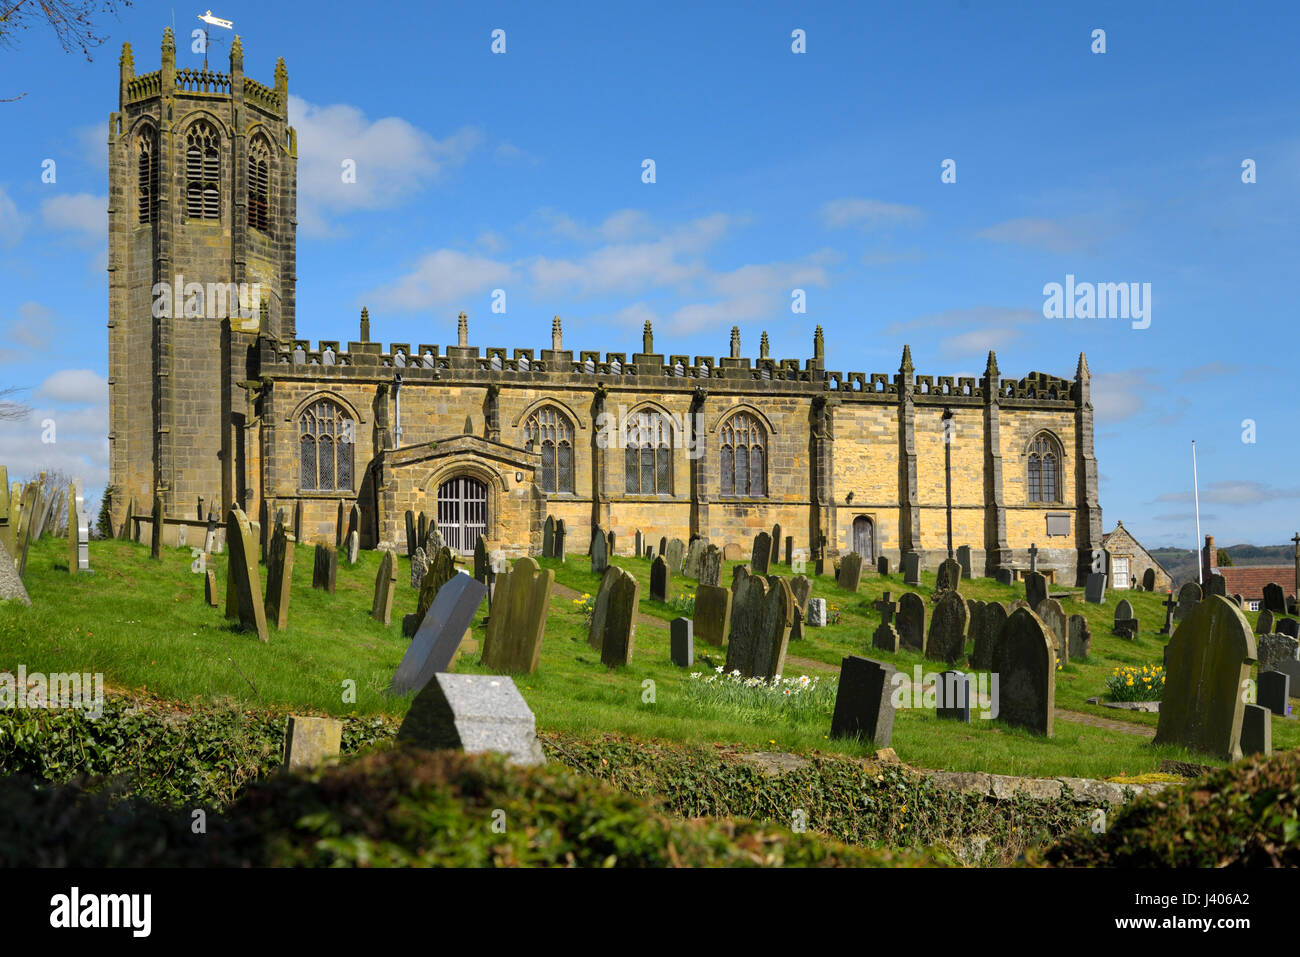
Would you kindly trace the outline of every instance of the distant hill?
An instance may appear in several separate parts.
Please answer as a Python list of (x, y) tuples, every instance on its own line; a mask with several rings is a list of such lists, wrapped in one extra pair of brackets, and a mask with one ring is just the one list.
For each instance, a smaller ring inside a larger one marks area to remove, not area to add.
[[(1234, 566), (1282, 565), (1291, 566), (1294, 562), (1294, 546), (1290, 544), (1274, 546), (1258, 546), (1241, 544), (1226, 547), (1220, 546), (1231, 558)], [(1193, 550), (1170, 548), (1149, 549), (1150, 554), (1165, 568), (1173, 580), (1175, 589), (1185, 582), (1198, 580), (1199, 553)]]

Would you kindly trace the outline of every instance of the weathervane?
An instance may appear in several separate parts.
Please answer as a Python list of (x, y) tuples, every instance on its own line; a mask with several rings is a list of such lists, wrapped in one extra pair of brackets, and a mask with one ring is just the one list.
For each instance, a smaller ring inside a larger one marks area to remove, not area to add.
[[(219, 27), (226, 29), (233, 29), (233, 21), (220, 18), (213, 15), (210, 9), (203, 14), (196, 17), (208, 25)], [(204, 63), (203, 68), (205, 72), (208, 70), (208, 49), (210, 42), (210, 29), (204, 29)]]

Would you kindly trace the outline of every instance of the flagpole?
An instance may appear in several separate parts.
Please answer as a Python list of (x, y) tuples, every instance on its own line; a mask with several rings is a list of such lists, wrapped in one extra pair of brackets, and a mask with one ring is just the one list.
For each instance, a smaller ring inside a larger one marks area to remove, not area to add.
[(1196, 525), (1198, 565), (1198, 581), (1203, 587), (1204, 583), (1204, 562), (1198, 559), (1203, 548), (1199, 515), (1199, 495), (1195, 441), (1192, 440), (1195, 515)]

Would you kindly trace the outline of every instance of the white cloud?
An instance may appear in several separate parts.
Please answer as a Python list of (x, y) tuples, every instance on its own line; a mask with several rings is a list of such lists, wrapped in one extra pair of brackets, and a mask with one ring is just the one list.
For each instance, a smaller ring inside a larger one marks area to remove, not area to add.
[(27, 301), (17, 308), (18, 317), (5, 325), (5, 339), (31, 349), (45, 349), (50, 343), (57, 319), (57, 314), (51, 309), (33, 301)]
[(884, 332), (888, 337), (917, 332), (927, 332), (927, 338), (938, 338), (940, 358), (947, 359), (970, 357), (984, 358), (989, 350), (998, 350), (1021, 337), (1026, 326), (1042, 320), (1041, 313), (1030, 309), (987, 306), (970, 307), (946, 310), (904, 322), (890, 324)]
[(867, 198), (840, 198), (823, 204), (820, 215), (828, 228), (843, 228), (851, 226), (860, 226), (865, 229), (875, 229), (897, 225), (907, 226), (916, 225), (924, 219), (924, 211), (918, 207)]
[[(401, 117), (386, 117), (371, 121), (359, 108), (345, 104), (318, 106), (291, 94), (289, 101), (290, 122), (297, 128), (299, 141), (298, 186), (300, 228), (307, 235), (328, 235), (333, 231), (328, 215), (360, 209), (370, 210), (396, 207), (447, 170), (464, 162), (483, 139), (478, 129), (464, 128), (439, 141)], [(355, 182), (343, 182), (344, 162), (351, 160), (355, 165)]]
[(1112, 231), (1108, 221), (1097, 214), (1059, 219), (1040, 217), (1023, 217), (998, 223), (976, 233), (977, 238), (987, 239), (995, 242), (1010, 243), (1046, 250), (1055, 253), (1066, 253), (1095, 250), (1105, 235)]
[(76, 127), (71, 132), (77, 157), (92, 168), (102, 170), (107, 169), (108, 149), (108, 128), (106, 122), (100, 121)]
[(58, 371), (47, 378), (36, 391), (36, 397), (50, 401), (75, 405), (87, 405), (107, 402), (108, 390), (107, 380), (94, 371), (85, 369), (69, 369)]
[(108, 197), (85, 193), (57, 195), (44, 200), (40, 206), (45, 226), (55, 230), (73, 232), (88, 240), (102, 240), (107, 234), (108, 222), (107, 213)]
[(502, 142), (493, 151), (494, 157), (498, 162), (509, 165), (528, 166), (536, 166), (541, 162), (540, 158), (509, 142)]
[[(1258, 504), (1273, 501), (1287, 500), (1300, 498), (1300, 488), (1280, 488), (1263, 482), (1242, 480), (1226, 480), (1209, 483), (1201, 489), (1199, 497), (1201, 502), (1240, 506)], [(1195, 497), (1192, 490), (1182, 492), (1165, 493), (1155, 498), (1156, 502), (1193, 502)]]
[(0, 185), (0, 246), (10, 248), (17, 244), (25, 234), (27, 225), (27, 217), (20, 213), (16, 205), (9, 196), (4, 187)]
[(1146, 399), (1164, 390), (1154, 380), (1155, 370), (1146, 368), (1123, 371), (1093, 374), (1091, 385), (1091, 398), (1096, 422), (1100, 425), (1120, 422), (1142, 412), (1146, 407)]
[(448, 249), (442, 249), (424, 255), (411, 271), (394, 282), (372, 290), (365, 298), (383, 307), (399, 310), (421, 310), (440, 305), (464, 305), (465, 298), (508, 283), (513, 274), (509, 265), (487, 258)]
[(78, 407), (62, 408), (50, 405), (36, 405), (23, 420), (0, 422), (0, 462), (6, 463), (11, 481), (33, 478), (41, 471), (59, 470), (83, 481), (88, 492), (107, 484), (109, 455), (107, 435), (109, 423), (106, 380), (87, 370), (66, 370), (49, 377), (36, 392), (36, 398), (56, 402), (70, 402)]

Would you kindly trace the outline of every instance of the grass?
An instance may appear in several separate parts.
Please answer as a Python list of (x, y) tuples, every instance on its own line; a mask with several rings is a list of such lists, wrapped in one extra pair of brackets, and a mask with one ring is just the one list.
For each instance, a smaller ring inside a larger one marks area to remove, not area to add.
[[(379, 555), (364, 551), (356, 567), (341, 562), (334, 596), (311, 588), (312, 548), (298, 546), (288, 629), (264, 645), (203, 603), (203, 576), (191, 573), (189, 549), (164, 549), (162, 561), (152, 561), (146, 547), (116, 540), (90, 543), (92, 576), (68, 576), (64, 541), (45, 539), (31, 547), (26, 582), (34, 607), (0, 602), (0, 670), (104, 672), (109, 688), (149, 693), (183, 702), (229, 699), (254, 706), (339, 715), (403, 715), (411, 700), (383, 694), (408, 644), (400, 629), (401, 615), (415, 610), (416, 596), (403, 561), (391, 626), (384, 627), (368, 617)], [(690, 694), (688, 672), (670, 665), (668, 621), (680, 613), (649, 597), (649, 562), (622, 556), (614, 560), (641, 581), (640, 612), (664, 625), (638, 624), (633, 665), (608, 671), (588, 644), (582, 611), (566, 597), (553, 596), (538, 673), (515, 679), (542, 729), (573, 733), (610, 732), (638, 739), (734, 745), (755, 750), (870, 754), (868, 746), (829, 738), (830, 708), (755, 717), (753, 711)], [(904, 762), (920, 767), (1039, 776), (1115, 777), (1154, 773), (1165, 758), (1215, 765), (1221, 762), (1175, 748), (1155, 748), (1147, 738), (1057, 718), (1053, 740), (976, 718), (970, 726), (938, 721), (932, 712), (907, 709), (897, 713), (892, 744)], [(1160, 594), (1111, 592), (1105, 605), (1085, 605), (1080, 598), (1061, 600), (1067, 614), (1084, 613), (1093, 629), (1092, 656), (1057, 672), (1056, 707), (1134, 725), (1154, 726), (1158, 716), (1089, 706), (1084, 699), (1105, 693), (1106, 680), (1117, 666), (1159, 663), (1164, 638), (1155, 634), (1164, 618)], [(922, 588), (907, 588), (898, 576), (866, 577), (856, 595), (838, 589), (830, 576), (815, 577), (812, 593), (840, 607), (841, 623), (823, 629), (805, 628), (805, 639), (790, 644), (785, 675), (816, 674), (833, 681), (826, 669), (851, 653), (887, 661), (909, 674), (923, 659), (911, 652), (889, 654), (870, 648), (870, 636), (880, 618), (871, 605), (883, 591), (931, 593), (934, 576), (925, 574)], [(600, 583), (584, 556), (541, 560), (568, 589), (595, 594)], [(1118, 597), (1128, 597), (1143, 627), (1135, 642), (1109, 634)], [(979, 578), (962, 584), (964, 596), (1010, 603), (1022, 590)], [(1272, 729), (1275, 749), (1300, 745), (1300, 727), (1277, 718)], [(694, 671), (722, 665), (726, 650), (699, 645)], [(472, 644), (465, 648), (456, 670), (482, 673)], [(674, 577), (668, 598), (693, 591), (694, 582)], [(225, 555), (215, 557), (218, 581), (225, 587)], [(735, 562), (726, 562), (722, 581), (729, 584)], [(345, 701), (347, 682), (355, 682), (355, 701)], [(471, 637), (481, 645), (482, 627), (476, 620)]]

